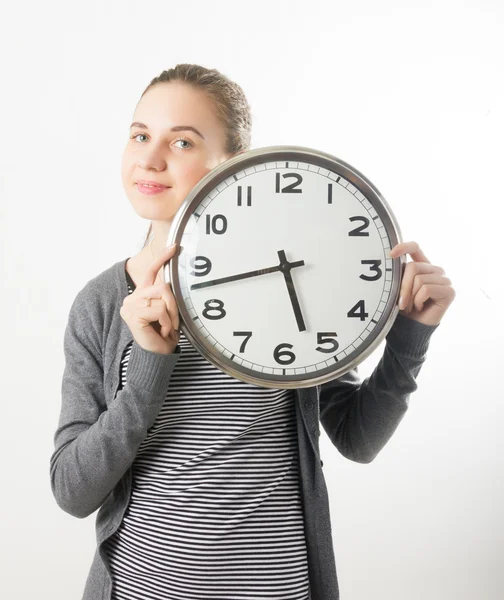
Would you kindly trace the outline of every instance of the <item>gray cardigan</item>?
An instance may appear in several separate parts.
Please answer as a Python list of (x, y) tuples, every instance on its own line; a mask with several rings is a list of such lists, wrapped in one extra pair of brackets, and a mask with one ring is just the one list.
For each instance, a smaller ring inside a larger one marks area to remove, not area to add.
[[(76, 296), (71, 306), (64, 336), (65, 366), (62, 381), (62, 401), (58, 427), (54, 436), (54, 451), (50, 459), (51, 488), (57, 503), (64, 511), (78, 518), (85, 518), (99, 509), (96, 519), (97, 547), (86, 582), (82, 600), (103, 600), (111, 598), (112, 579), (101, 543), (116, 531), (126, 510), (132, 486), (132, 465), (138, 449), (164, 403), (172, 372), (180, 356), (180, 345), (173, 354), (165, 355), (147, 351), (136, 343), (119, 312), (128, 291), (125, 270), (126, 259), (118, 262), (87, 282)], [(343, 456), (358, 463), (370, 463), (391, 437), (406, 412), (410, 394), (417, 389), (416, 378), (424, 361), (431, 335), (438, 326), (427, 326), (399, 314), (386, 337), (384, 353), (371, 376), (361, 382), (355, 368), (340, 378), (318, 386), (296, 390), (296, 412), (300, 473), (311, 596), (312, 600), (340, 600), (333, 547), (328, 497), (319, 451), (319, 421), (332, 443)], [(120, 361), (125, 347), (133, 341), (129, 362), (127, 385), (120, 391)]]

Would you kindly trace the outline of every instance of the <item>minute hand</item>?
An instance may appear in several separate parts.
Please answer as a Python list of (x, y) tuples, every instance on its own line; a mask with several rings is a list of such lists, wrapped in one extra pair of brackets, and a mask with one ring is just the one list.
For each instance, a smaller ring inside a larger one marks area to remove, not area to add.
[[(208, 281), (191, 285), (191, 290), (207, 287), (229, 282), (253, 277), (283, 270), (282, 268), (282, 264), (273, 267), (265, 268), (240, 274)], [(298, 261), (289, 264), (292, 267), (304, 266), (304, 261)]]

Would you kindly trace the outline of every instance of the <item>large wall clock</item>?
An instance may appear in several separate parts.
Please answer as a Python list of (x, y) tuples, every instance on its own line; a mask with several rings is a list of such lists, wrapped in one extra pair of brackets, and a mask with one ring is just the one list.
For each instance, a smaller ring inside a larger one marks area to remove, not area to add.
[(398, 313), (397, 301), (406, 258), (389, 258), (388, 251), (402, 240), (397, 222), (388, 204), (375, 186), (357, 169), (330, 154), (301, 146), (272, 146), (247, 151), (220, 164), (201, 179), (188, 195), (174, 217), (166, 245), (178, 244), (179, 250), (164, 269), (164, 280), (170, 282), (178, 306), (181, 330), (198, 351), (210, 362), (233, 377), (261, 387), (296, 388), (315, 386), (339, 377), (364, 360), (383, 341)]

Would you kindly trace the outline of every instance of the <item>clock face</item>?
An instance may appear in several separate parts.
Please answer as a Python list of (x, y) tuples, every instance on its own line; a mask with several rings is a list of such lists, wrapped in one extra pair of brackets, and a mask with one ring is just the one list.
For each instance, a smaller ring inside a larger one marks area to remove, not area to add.
[(210, 361), (235, 377), (266, 387), (308, 387), (339, 376), (361, 361), (381, 340), (392, 324), (391, 314), (396, 302), (400, 261), (388, 258), (388, 252), (397, 242), (398, 235), (389, 208), (367, 180), (358, 180), (347, 164), (312, 150), (313, 154), (276, 147), (249, 152), (233, 159), (234, 166), (212, 171), (190, 194), (174, 219), (169, 244), (175, 241), (181, 249), (170, 265), (170, 278), (179, 309), (183, 332)]

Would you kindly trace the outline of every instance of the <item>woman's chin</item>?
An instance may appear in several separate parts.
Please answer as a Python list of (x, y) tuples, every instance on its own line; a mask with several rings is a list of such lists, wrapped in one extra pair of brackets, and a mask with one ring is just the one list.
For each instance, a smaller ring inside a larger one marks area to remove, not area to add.
[(154, 205), (147, 206), (145, 203), (140, 204), (136, 202), (132, 204), (134, 209), (137, 215), (142, 218), (150, 220), (172, 220), (176, 211), (171, 210), (158, 206), (152, 206)]

